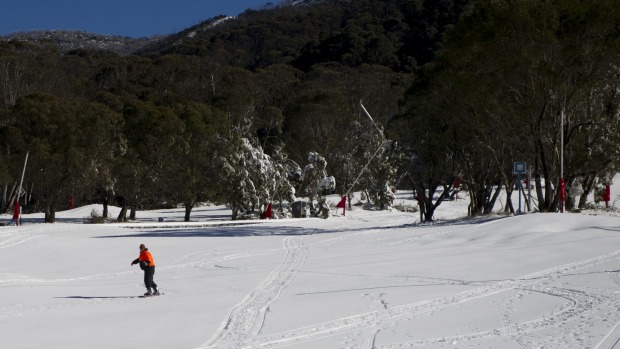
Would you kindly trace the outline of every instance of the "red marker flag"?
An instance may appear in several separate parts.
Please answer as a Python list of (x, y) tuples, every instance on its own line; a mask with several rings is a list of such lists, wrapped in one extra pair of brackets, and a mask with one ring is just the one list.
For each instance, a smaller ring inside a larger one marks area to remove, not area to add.
[(336, 206), (338, 208), (345, 208), (346, 206), (346, 196), (343, 196), (341, 200)]
[(267, 218), (272, 219), (272, 205), (270, 202), (267, 207), (264, 215), (266, 219)]
[(338, 208), (342, 208), (343, 210), (343, 215), (345, 215), (346, 205), (346, 196), (343, 196), (341, 200), (336, 206)]

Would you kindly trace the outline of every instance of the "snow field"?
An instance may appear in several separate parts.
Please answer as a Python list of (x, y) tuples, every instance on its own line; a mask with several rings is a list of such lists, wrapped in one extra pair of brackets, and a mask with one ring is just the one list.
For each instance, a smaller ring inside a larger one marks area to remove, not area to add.
[[(183, 209), (138, 213), (139, 223), (95, 225), (81, 223), (93, 208), (87, 207), (58, 213), (59, 224), (42, 224), (38, 215), (26, 215), (22, 226), (0, 226), (0, 332), (11, 334), (3, 337), (2, 347), (11, 348), (187, 348), (594, 348), (614, 348), (620, 337), (620, 219), (612, 215), (558, 214), (530, 214), (506, 218), (446, 220), (462, 216), (465, 199), (440, 206), (437, 224), (417, 224), (418, 214), (355, 209), (328, 219), (300, 219), (242, 222), (234, 225), (222, 221), (226, 209), (210, 205), (196, 210), (195, 222), (182, 223)], [(147, 299), (135, 298), (144, 292), (141, 269), (129, 263), (137, 257), (139, 243), (145, 243), (155, 257), (156, 267), (155, 281), (166, 295)]]

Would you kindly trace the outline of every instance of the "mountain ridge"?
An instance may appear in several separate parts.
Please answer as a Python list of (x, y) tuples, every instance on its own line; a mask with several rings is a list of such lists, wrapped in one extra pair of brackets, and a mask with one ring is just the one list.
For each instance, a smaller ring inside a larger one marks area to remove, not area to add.
[(108, 35), (93, 33), (77, 30), (56, 30), (38, 30), (12, 33), (4, 36), (0, 36), (0, 40), (10, 41), (14, 40), (27, 42), (40, 45), (52, 44), (58, 48), (60, 52), (65, 53), (80, 49), (91, 49), (108, 51), (116, 53), (120, 55), (130, 55), (151, 44), (159, 41), (168, 36), (155, 36), (147, 38), (135, 38), (113, 35)]
[[(162, 44), (172, 44), (176, 41), (192, 37), (197, 32), (212, 29), (219, 24), (239, 16), (225, 16), (221, 15), (206, 19), (198, 24), (186, 28), (178, 32), (165, 35), (155, 35), (148, 37), (137, 38), (118, 35), (109, 35), (78, 30), (66, 29), (39, 30), (21, 31), (0, 36), (0, 40), (8, 41), (15, 40), (41, 45), (52, 43), (57, 46), (60, 52), (65, 53), (81, 49), (90, 49), (107, 51), (122, 55), (129, 55), (143, 51), (151, 47), (156, 47)], [(268, 3), (261, 7), (259, 11), (269, 10), (281, 7), (300, 6), (307, 6), (322, 2), (322, 0), (285, 0), (278, 4)], [(248, 8), (246, 11), (255, 11)]]

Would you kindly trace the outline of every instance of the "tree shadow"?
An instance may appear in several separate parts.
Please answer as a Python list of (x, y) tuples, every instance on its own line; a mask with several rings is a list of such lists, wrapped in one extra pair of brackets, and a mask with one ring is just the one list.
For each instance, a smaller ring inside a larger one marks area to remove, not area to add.
[[(272, 236), (285, 236), (308, 235), (342, 233), (352, 233), (361, 232), (369, 230), (376, 230), (376, 227), (363, 227), (344, 229), (334, 229), (304, 228), (296, 226), (266, 227), (260, 225), (263, 221), (236, 223), (230, 220), (230, 224), (219, 224), (213, 225), (209, 222), (205, 222), (204, 225), (190, 226), (184, 226), (184, 222), (179, 222), (178, 225), (173, 225), (169, 227), (150, 227), (138, 226), (129, 228), (141, 231), (133, 234), (105, 235), (93, 237), (102, 239), (113, 238), (158, 237), (249, 237)], [(386, 227), (384, 229), (403, 229), (418, 228), (430, 226), (457, 225), (468, 225), (485, 223), (489, 221), (497, 220), (499, 218), (490, 218), (488, 219), (447, 221), (428, 224), (422, 223), (407, 223)]]
[(219, 226), (207, 227), (203, 226), (201, 227), (188, 227), (166, 228), (147, 229), (139, 233), (131, 234), (116, 235), (98, 236), (93, 238), (122, 238), (145, 237), (237, 237), (249, 237), (272, 236), (277, 236), (306, 235), (320, 233), (336, 232), (335, 230), (331, 231), (318, 231), (314, 229), (311, 231), (302, 228), (289, 226), (279, 227), (260, 228), (258, 229), (253, 226)]

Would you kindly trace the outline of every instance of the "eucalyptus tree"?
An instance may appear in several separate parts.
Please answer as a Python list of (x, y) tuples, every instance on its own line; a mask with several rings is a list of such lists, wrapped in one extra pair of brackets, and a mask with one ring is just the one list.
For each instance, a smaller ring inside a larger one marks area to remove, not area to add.
[(436, 209), (447, 197), (458, 174), (458, 164), (455, 160), (458, 141), (455, 125), (455, 116), (439, 106), (447, 104), (448, 95), (444, 93), (445, 87), (440, 84), (431, 86), (431, 81), (437, 81), (431, 67), (426, 68), (430, 70), (423, 75), (419, 75), (419, 79), (409, 93), (406, 102), (406, 111), (401, 115), (392, 119), (388, 127), (395, 139), (404, 145), (408, 160), (403, 164), (402, 175), (409, 180), (418, 202), (421, 221), (432, 221)]
[(204, 105), (194, 103), (177, 106), (175, 112), (184, 124), (176, 147), (173, 147), (174, 157), (171, 161), (169, 168), (170, 186), (171, 196), (183, 203), (185, 210), (184, 220), (189, 222), (192, 209), (200, 201), (209, 201), (217, 184), (219, 168), (213, 158), (213, 154), (217, 152), (219, 145), (218, 135), (224, 132), (227, 127), (226, 119), (220, 111), (211, 109)]
[[(0, 199), (0, 212), (5, 212), (9, 205), (9, 197), (11, 194), (9, 188), (13, 186), (19, 173), (16, 166), (17, 162), (12, 160), (11, 153), (11, 149), (8, 144), (0, 141), (0, 164), (3, 164), (0, 167), (0, 192), (2, 193)], [(2, 139), (6, 140), (3, 129), (10, 123), (12, 118), (9, 109), (0, 107), (0, 133), (3, 137)]]
[[(388, 68), (380, 66), (364, 66), (353, 68), (333, 63), (314, 66), (300, 81), (294, 99), (287, 104), (283, 132), (280, 138), (286, 142), (286, 149), (292, 158), (300, 164), (306, 161), (308, 151), (324, 154), (327, 162), (327, 171), (336, 178), (338, 193), (343, 194), (350, 190), (360, 190), (369, 191), (379, 207), (388, 182), (394, 185), (396, 181), (394, 173), (384, 172), (385, 178), (378, 180), (381, 165), (388, 163), (384, 161), (393, 148), (382, 146), (384, 139), (360, 109), (360, 99), (367, 103), (380, 124), (385, 124), (389, 118), (398, 113), (400, 98), (409, 81), (406, 75), (394, 72)], [(383, 151), (380, 156), (372, 157), (380, 147)]]
[(0, 105), (5, 107), (12, 106), (16, 103), (18, 98), (28, 93), (29, 82), (27, 77), (29, 72), (28, 65), (28, 60), (14, 52), (14, 48), (9, 44), (0, 40)]
[[(489, 101), (471, 109), (479, 115), (495, 115), (503, 119), (502, 125), (509, 125), (503, 134), (520, 136), (512, 139), (514, 148), (525, 146), (518, 154), (531, 165), (535, 179), (539, 210), (549, 211), (558, 209), (560, 195), (559, 186), (562, 154), (568, 154), (564, 159), (565, 178), (581, 173), (598, 173), (618, 160), (611, 146), (616, 140), (617, 124), (611, 120), (605, 106), (615, 98), (613, 92), (617, 87), (617, 69), (619, 61), (619, 31), (620, 16), (613, 10), (615, 2), (606, 0), (579, 2), (564, 0), (544, 1), (527, 0), (523, 1), (481, 1), (474, 3), (448, 37), (445, 46), (454, 61), (461, 61), (459, 73), (478, 83)], [(587, 162), (590, 167), (586, 170), (579, 159), (590, 158), (585, 154), (606, 149), (608, 154), (600, 154), (608, 161)], [(603, 125), (608, 128), (605, 134)]]
[(26, 152), (29, 152), (28, 170), (26, 172), (26, 180), (36, 185), (36, 196), (45, 214), (45, 223), (55, 223), (55, 213), (60, 204), (69, 198), (72, 192), (88, 188), (93, 184), (98, 173), (110, 158), (114, 148), (112, 144), (119, 131), (121, 120), (118, 114), (100, 104), (66, 100), (62, 100), (54, 96), (45, 94), (34, 94), (19, 99), (11, 111), (13, 117), (12, 121), (1, 128), (5, 144), (13, 159), (23, 159)]
[(130, 220), (135, 218), (135, 212), (138, 207), (151, 207), (162, 204), (167, 198), (171, 198), (171, 183), (173, 179), (170, 173), (175, 160), (175, 149), (180, 146), (181, 142), (183, 123), (179, 116), (169, 107), (158, 106), (150, 102), (145, 102), (137, 100), (130, 100), (125, 102), (123, 110), (123, 132), (127, 140), (126, 152), (116, 160), (114, 172), (116, 181), (115, 188), (120, 205), (122, 208), (117, 220), (122, 221), (126, 219), (127, 208), (131, 208)]
[(618, 35), (620, 19), (613, 9), (613, 1), (601, 0), (579, 3), (567, 0), (541, 1), (483, 1), (474, 2), (447, 37), (444, 48), (437, 53), (438, 59), (418, 72), (418, 82), (407, 99), (410, 132), (405, 133), (417, 162), (413, 172), (419, 175), (430, 168), (446, 172), (431, 178), (441, 178), (440, 183), (450, 183), (450, 176), (461, 176), (472, 197), (471, 214), (489, 213), (501, 185), (510, 193), (516, 180), (510, 168), (514, 161), (526, 161), (533, 170), (539, 211), (550, 211), (558, 209), (561, 155), (566, 154), (564, 161), (565, 177), (571, 178), (581, 174), (597, 175), (617, 165), (618, 125), (617, 121)]
[(68, 86), (61, 69), (61, 53), (52, 45), (41, 46), (26, 42), (0, 40), (0, 106), (14, 106), (19, 98), (35, 93), (60, 94), (66, 90)]

